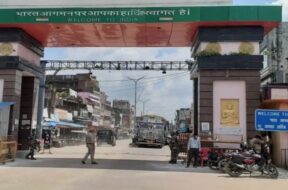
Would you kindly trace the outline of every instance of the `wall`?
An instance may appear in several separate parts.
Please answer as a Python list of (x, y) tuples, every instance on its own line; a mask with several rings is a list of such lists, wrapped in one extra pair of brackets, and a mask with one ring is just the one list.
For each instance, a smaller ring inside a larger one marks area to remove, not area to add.
[[(280, 150), (283, 149), (287, 149), (288, 151), (288, 132), (271, 132), (272, 136), (272, 155), (273, 155), (272, 159), (274, 163), (278, 166), (280, 166), (284, 167), (284, 165), (285, 153)], [(276, 101), (268, 102), (269, 103), (264, 102), (262, 106), (263, 109), (268, 109), (283, 110), (287, 110), (288, 108), (288, 103), (286, 99), (286, 101), (280, 100), (274, 100)], [(286, 152), (286, 162), (288, 162), (288, 152)]]
[[(210, 122), (210, 129), (213, 129), (213, 82), (221, 80), (224, 81), (229, 80), (236, 81), (234, 80), (241, 81), (245, 81), (246, 85), (246, 94), (247, 112), (246, 116), (247, 122), (246, 124), (247, 128), (247, 137), (249, 138), (253, 137), (256, 133), (254, 125), (254, 115), (255, 109), (259, 108), (260, 102), (260, 75), (259, 71), (253, 70), (232, 70), (228, 71), (224, 70), (216, 70), (218, 71), (213, 70), (213, 72), (209, 70), (201, 70), (199, 76), (200, 76), (199, 81), (199, 121), (198, 126), (200, 126), (200, 122)], [(199, 132), (201, 133), (201, 129)]]
[[(245, 81), (238, 81), (214, 81), (213, 84), (213, 129), (214, 133), (213, 134), (215, 140), (216, 136), (219, 140), (230, 141), (240, 141), (242, 137), (246, 140), (246, 86)], [(235, 99), (239, 100), (239, 124), (232, 125), (225, 125), (221, 124), (221, 99)]]
[(35, 88), (34, 83), (35, 85), (35, 78), (33, 77), (24, 76), (22, 79), (21, 99), (20, 112), (19, 130), (18, 141), (18, 148), (21, 150), (28, 150), (28, 137), (30, 136), (32, 127), (33, 125), (33, 113), (34, 103), (35, 97), (34, 99), (35, 94), (34, 90)]
[(20, 106), (21, 94), (22, 76), (22, 72), (14, 70), (0, 70), (0, 79), (3, 79), (4, 81), (3, 101), (6, 102), (14, 102), (15, 104), (13, 110), (12, 122), (11, 135), (15, 135), (13, 136), (17, 137), (18, 133), (19, 120), (20, 116)]

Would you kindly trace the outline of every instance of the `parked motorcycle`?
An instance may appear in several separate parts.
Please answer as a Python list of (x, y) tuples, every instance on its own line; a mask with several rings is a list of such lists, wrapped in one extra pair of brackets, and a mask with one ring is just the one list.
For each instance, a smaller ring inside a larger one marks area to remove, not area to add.
[(208, 165), (210, 169), (214, 170), (218, 170), (224, 173), (226, 172), (225, 168), (227, 163), (231, 156), (231, 153), (216, 152), (214, 151), (213, 153), (213, 151), (209, 153), (208, 160)]
[(278, 172), (277, 168), (272, 164), (272, 160), (268, 156), (257, 154), (254, 151), (250, 150), (250, 151), (243, 153), (234, 153), (231, 158), (227, 163), (226, 167), (226, 171), (230, 176), (234, 177), (238, 177), (244, 173), (247, 173), (251, 175), (253, 173), (261, 173), (262, 176), (268, 176), (272, 178), (278, 178), (279, 173)]
[(219, 170), (219, 162), (225, 158), (225, 154), (224, 156), (223, 152), (219, 151), (211, 151), (210, 153), (209, 151), (208, 158), (208, 162), (207, 162), (210, 169), (215, 170)]

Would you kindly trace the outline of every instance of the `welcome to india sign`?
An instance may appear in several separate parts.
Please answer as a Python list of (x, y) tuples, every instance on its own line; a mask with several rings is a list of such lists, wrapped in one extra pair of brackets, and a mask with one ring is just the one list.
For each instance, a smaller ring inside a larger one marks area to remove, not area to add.
[(281, 21), (281, 7), (275, 6), (230, 6), (216, 7), (160, 7), (138, 8), (49, 8), (27, 9), (0, 9), (0, 24), (9, 23), (13, 24), (14, 23), (128, 23), (171, 22), (182, 22), (205, 21), (256, 21), (260, 20), (267, 21)]

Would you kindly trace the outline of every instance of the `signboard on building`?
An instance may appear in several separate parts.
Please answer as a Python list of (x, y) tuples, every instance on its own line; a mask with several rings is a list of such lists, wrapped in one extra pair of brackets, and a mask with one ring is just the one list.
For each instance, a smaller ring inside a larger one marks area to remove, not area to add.
[(67, 110), (59, 109), (55, 109), (55, 117), (59, 119), (60, 120), (64, 120), (71, 121), (73, 120), (73, 116), (72, 113), (68, 112)]
[(257, 109), (255, 113), (255, 126), (257, 131), (288, 131), (288, 111), (278, 110), (271, 110)]
[(281, 89), (273, 88), (271, 90), (271, 99), (274, 100), (284, 99), (288, 99), (288, 89), (283, 89), (285, 88)]
[(209, 132), (210, 130), (210, 123), (208, 122), (201, 122), (201, 131), (204, 132)]

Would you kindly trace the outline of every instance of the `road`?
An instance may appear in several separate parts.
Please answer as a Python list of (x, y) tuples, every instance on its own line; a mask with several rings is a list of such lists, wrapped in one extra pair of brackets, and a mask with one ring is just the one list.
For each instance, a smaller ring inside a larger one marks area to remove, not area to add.
[(0, 166), (0, 190), (17, 190), (21, 189), (26, 190), (89, 190), (166, 190), (174, 189), (189, 190), (193, 188), (202, 189), (225, 190), (232, 190), (254, 189), (269, 190), (273, 189), (282, 190), (287, 190), (288, 184), (288, 177), (287, 171), (281, 170), (279, 179), (275, 180), (264, 178), (244, 176), (237, 178), (232, 178), (227, 175), (211, 171), (207, 168), (186, 168), (180, 163), (173, 165), (168, 164), (169, 156), (170, 152), (168, 146), (161, 149), (129, 147), (130, 140), (122, 140), (117, 142), (117, 147), (105, 146), (97, 147), (95, 156), (100, 165), (82, 164), (80, 162), (86, 150), (86, 146), (77, 146), (52, 149), (52, 154), (38, 154), (35, 161), (22, 159), (17, 159), (15, 162)]

